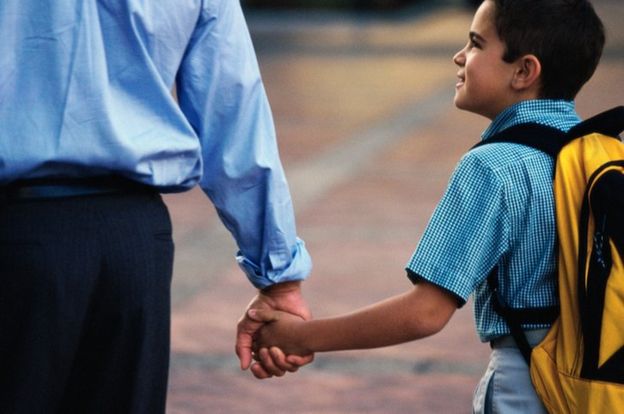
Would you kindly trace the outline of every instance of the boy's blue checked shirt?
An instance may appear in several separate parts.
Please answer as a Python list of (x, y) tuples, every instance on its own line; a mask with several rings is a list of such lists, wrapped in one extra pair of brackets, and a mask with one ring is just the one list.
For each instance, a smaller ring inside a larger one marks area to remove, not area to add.
[[(453, 174), (443, 197), (433, 214), (420, 242), (407, 266), (408, 273), (413, 280), (424, 279), (453, 293), (463, 305), (473, 292), (477, 333), (484, 342), (509, 333), (505, 324), (492, 308), (492, 294), (487, 284), (487, 277), (493, 267), (499, 266), (499, 288), (507, 305), (516, 308), (551, 306), (557, 303), (554, 276), (556, 255), (555, 250), (556, 231), (552, 182), (554, 162), (549, 156), (535, 149), (512, 143), (498, 143), (477, 148), (464, 155)], [(535, 122), (566, 131), (580, 121), (572, 102), (555, 100), (533, 100), (522, 102), (508, 108), (497, 117), (483, 134), (484, 140), (503, 130), (520, 123)]]

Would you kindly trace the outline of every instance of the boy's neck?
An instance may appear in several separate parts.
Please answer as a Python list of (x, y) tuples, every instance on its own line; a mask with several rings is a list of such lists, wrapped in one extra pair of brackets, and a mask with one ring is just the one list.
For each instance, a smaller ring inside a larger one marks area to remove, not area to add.
[(573, 101), (546, 99), (532, 99), (515, 103), (515, 104), (508, 107), (497, 115), (482, 135), (482, 139), (486, 139), (503, 130), (515, 125), (532, 122), (554, 127), (561, 130), (566, 131), (581, 120), (575, 110), (575, 105)]

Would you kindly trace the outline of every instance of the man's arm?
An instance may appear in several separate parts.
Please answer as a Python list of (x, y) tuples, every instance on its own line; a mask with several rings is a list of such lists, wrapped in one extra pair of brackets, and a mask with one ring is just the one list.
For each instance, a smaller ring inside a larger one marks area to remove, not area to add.
[(260, 290), (278, 283), (304, 280), (311, 270), (311, 261), (304, 244), (297, 236), (291, 196), (279, 154), (274, 123), (253, 47), (239, 2), (216, 0), (205, 3), (177, 75), (177, 92), (180, 107), (200, 140), (202, 157), (202, 177), (199, 185), (215, 206), (220, 219), (235, 239), (239, 250), (236, 255), (237, 262), (252, 284)]
[[(295, 220), (288, 186), (279, 156), (271, 110), (267, 99), (253, 48), (239, 1), (216, 0), (202, 3), (202, 10), (177, 75), (177, 91), (180, 107), (199, 138), (201, 144), (203, 173), (200, 186), (212, 201), (222, 222), (235, 238), (239, 250), (236, 259), (251, 283), (261, 291), (249, 306), (283, 310), (307, 318), (310, 312), (301, 297), (299, 282), (307, 277), (311, 268), (311, 261), (304, 244), (296, 235)], [(244, 316), (238, 325), (236, 350), (243, 368), (249, 367), (251, 359), (250, 345), (252, 336), (261, 325)], [(290, 282), (295, 282), (296, 289), (291, 287)]]

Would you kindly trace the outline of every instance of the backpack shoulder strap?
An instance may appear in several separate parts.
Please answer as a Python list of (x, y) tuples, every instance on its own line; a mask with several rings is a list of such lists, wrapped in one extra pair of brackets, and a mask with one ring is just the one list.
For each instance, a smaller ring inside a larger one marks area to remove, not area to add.
[(555, 158), (559, 152), (567, 143), (576, 138), (593, 133), (598, 133), (618, 139), (618, 137), (624, 130), (624, 106), (618, 106), (587, 119), (575, 126), (566, 133), (555, 128), (535, 123), (525, 123), (516, 125), (502, 131), (485, 140), (480, 142), (472, 147), (475, 148), (487, 144), (501, 142), (515, 143), (525, 145), (539, 150)]
[(624, 106), (618, 106), (590, 118), (578, 124), (569, 131), (568, 135), (574, 138), (583, 136), (592, 133), (601, 133), (601, 134), (617, 138), (624, 130)]
[(483, 141), (479, 142), (473, 148), (488, 144), (506, 142), (520, 144), (534, 148), (546, 153), (555, 158), (563, 146), (568, 143), (571, 139), (566, 133), (555, 128), (535, 123), (524, 123), (513, 126), (502, 131)]
[(498, 288), (498, 266), (495, 266), (488, 276), (487, 281), (489, 287), (493, 294), (492, 305), (494, 310), (505, 322), (510, 331), (510, 335), (514, 338), (515, 342), (527, 364), (530, 365), (532, 348), (522, 328), (522, 324), (551, 324), (556, 320), (559, 315), (559, 306), (538, 307), (528, 308), (513, 308), (507, 305)]

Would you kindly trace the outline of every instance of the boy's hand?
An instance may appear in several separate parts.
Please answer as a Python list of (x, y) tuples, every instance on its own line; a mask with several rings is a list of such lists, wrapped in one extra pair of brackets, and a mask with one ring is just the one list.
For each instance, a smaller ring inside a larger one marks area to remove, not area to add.
[(303, 319), (299, 317), (285, 312), (268, 309), (251, 309), (248, 311), (250, 318), (266, 324), (259, 330), (254, 339), (254, 349), (267, 348), (273, 346), (278, 347), (287, 354), (296, 354), (301, 355), (310, 353), (296, 344), (296, 331), (299, 325), (303, 323)]
[[(256, 356), (262, 363), (263, 367), (269, 367), (277, 361), (281, 361), (298, 367), (312, 361), (313, 355), (300, 341), (301, 336), (299, 333), (305, 322), (302, 318), (288, 313), (267, 309), (250, 309), (248, 312), (250, 318), (259, 322), (265, 323), (262, 328), (254, 337), (254, 348), (256, 351)], [(283, 353), (289, 354), (286, 358)]]

